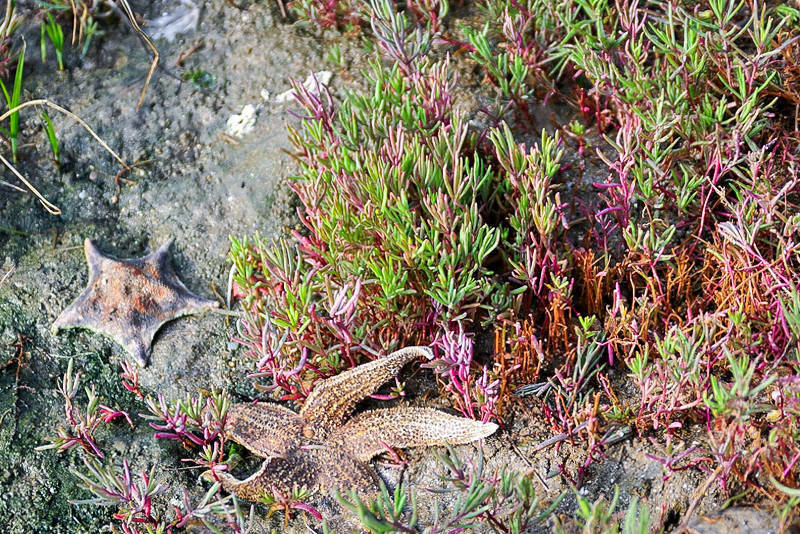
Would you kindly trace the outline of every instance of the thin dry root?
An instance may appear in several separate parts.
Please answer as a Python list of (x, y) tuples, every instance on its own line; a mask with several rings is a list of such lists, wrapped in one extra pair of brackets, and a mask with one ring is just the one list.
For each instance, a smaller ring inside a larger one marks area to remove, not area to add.
[(131, 25), (150, 49), (153, 53), (153, 58), (143, 87), (137, 105), (137, 109), (140, 109), (146, 92), (159, 60), (159, 54), (155, 46), (145, 32), (141, 29), (136, 20), (133, 12), (126, 0), (120, 0), (119, 4), (120, 4)]
[[(83, 127), (93, 138), (121, 164), (126, 170), (130, 170), (130, 166), (98, 136), (88, 124), (75, 114), (68, 110), (46, 99), (35, 99), (23, 103), (10, 109), (0, 116), (0, 121), (4, 120), (12, 114), (24, 108), (39, 105), (46, 106), (70, 117)], [(45, 198), (10, 162), (0, 155), (0, 161), (35, 195), (46, 210), (53, 215), (61, 215), (61, 210)]]

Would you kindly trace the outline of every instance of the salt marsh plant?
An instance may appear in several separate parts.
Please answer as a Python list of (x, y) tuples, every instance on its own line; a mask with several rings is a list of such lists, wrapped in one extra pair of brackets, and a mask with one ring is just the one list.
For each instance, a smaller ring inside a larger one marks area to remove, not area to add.
[[(558, 435), (586, 442), (587, 464), (564, 477), (578, 483), (588, 465), (629, 430), (678, 443), (697, 428), (707, 433), (703, 445), (663, 457), (666, 468), (703, 468), (726, 494), (789, 503), (800, 479), (797, 402), (799, 325), (798, 174), (797, 87), (800, 40), (794, 22), (800, 13), (792, 6), (718, 0), (692, 4), (677, 1), (648, 5), (622, 0), (488, 0), (478, 5), (484, 21), (454, 32), (440, 23), (435, 41), (427, 24), (417, 25), (411, 5), (399, 12), (388, 3), (374, 3), (365, 12), (382, 57), (371, 62), (366, 92), (346, 91), (336, 101), (324, 86), (317, 92), (297, 88), (303, 123), (290, 132), (302, 173), (289, 182), (300, 202), (303, 231), (278, 247), (259, 241), (234, 242), (235, 294), (245, 299), (241, 338), (259, 362), (256, 377), (301, 402), (306, 384), (403, 342), (427, 342), (441, 348), (435, 363), (442, 388), (465, 415), (501, 417), (505, 398), (516, 386), (539, 406)], [(466, 61), (478, 67), (490, 86), (489, 128), (475, 131), (454, 102), (459, 86), (454, 63)], [(494, 361), (473, 361), (464, 339), (454, 352), (454, 333), (466, 338), (481, 325), (496, 329)], [(568, 120), (541, 134), (532, 111), (544, 101), (571, 109)], [(480, 398), (470, 391), (482, 375), (493, 393)], [(635, 384), (636, 393), (619, 394), (626, 380)]]
[[(176, 494), (175, 490), (156, 481), (162, 466), (153, 464), (148, 472), (144, 471), (137, 476), (132, 472), (129, 460), (124, 457), (121, 462), (111, 462), (104, 440), (110, 432), (105, 428), (117, 420), (124, 420), (132, 428), (135, 424), (128, 413), (103, 405), (93, 386), (84, 388), (86, 403), (84, 408), (79, 400), (81, 372), (76, 372), (71, 359), (58, 388), (63, 397), (66, 428), (60, 425), (56, 436), (47, 438), (48, 444), (40, 446), (37, 450), (55, 449), (60, 453), (74, 448), (80, 451), (83, 469), (70, 469), (82, 487), (92, 496), (74, 501), (76, 505), (93, 505), (113, 508), (111, 529), (129, 534), (161, 533), (174, 532), (193, 524), (202, 524), (216, 532), (221, 532), (220, 527), (233, 534), (247, 531), (246, 521), (234, 497), (220, 495), (219, 483), (213, 483), (200, 499), (194, 503), (184, 488), (169, 514), (163, 513), (166, 494)], [(210, 392), (180, 400), (171, 405), (160, 396), (155, 398), (142, 392), (138, 383), (138, 369), (126, 361), (122, 366), (122, 386), (141, 400), (150, 413), (142, 417), (150, 421), (156, 439), (179, 440), (188, 448), (198, 449), (198, 456), (185, 459), (214, 473), (226, 468), (231, 458), (222, 456), (225, 441), (222, 435), (229, 399), (225, 393)]]
[[(795, 483), (798, 478), (793, 417), (775, 407), (788, 401), (771, 392), (773, 383), (792, 384), (797, 375), (797, 338), (792, 332), (792, 311), (784, 304), (797, 286), (798, 253), (792, 242), (799, 228), (793, 214), (798, 200), (794, 71), (799, 40), (789, 17), (766, 5), (713, 1), (694, 7), (671, 1), (654, 10), (626, 2), (533, 2), (487, 2), (485, 9), (494, 15), (479, 38), (469, 34), (475, 58), (491, 78), (495, 69), (480, 52), (485, 39), (493, 40), (505, 66), (520, 63), (529, 67), (527, 91), (571, 104), (585, 123), (600, 135), (593, 148), (607, 175), (592, 183), (597, 196), (563, 199), (583, 217), (569, 224), (566, 271), (560, 274), (566, 306), (560, 306), (566, 325), (597, 314), (609, 365), (623, 365), (639, 387), (638, 414), (630, 419), (642, 433), (653, 429), (679, 436), (695, 422), (709, 429), (707, 453), (718, 463), (713, 477), (726, 491), (769, 492), (778, 500), (786, 499), (772, 488), (755, 482), (755, 473), (780, 475)], [(520, 128), (525, 128), (525, 101), (513, 86), (497, 85), (498, 101), (514, 103)], [(754, 432), (774, 436), (765, 447), (747, 446), (746, 436)], [(616, 394), (603, 385), (606, 414), (618, 414)], [(581, 338), (566, 337), (564, 348), (571, 352)], [(755, 415), (769, 413), (777, 420), (769, 424)], [(544, 80), (537, 58), (546, 57)]]
[(20, 26), (21, 20), (16, 11), (16, 2), (13, 0), (9, 0), (6, 4), (2, 23), (0, 23), (0, 77), (6, 77), (9, 67), (14, 59), (13, 49), (14, 43), (13, 35)]
[(446, 515), (436, 508), (431, 524), (426, 526), (418, 525), (419, 520), (415, 493), (409, 493), (403, 485), (399, 484), (391, 496), (383, 484), (381, 495), (370, 503), (363, 502), (357, 495), (339, 496), (340, 503), (360, 518), (362, 525), (372, 533), (383, 534), (400, 532), (409, 534), (421, 532), (432, 534), (451, 532), (470, 532), (487, 523), (494, 531), (519, 534), (546, 523), (565, 495), (559, 495), (549, 506), (537, 497), (534, 490), (534, 477), (531, 473), (523, 475), (507, 471), (493, 474), (486, 471), (482, 455), (475, 461), (464, 461), (449, 447), (445, 453), (437, 454), (437, 458), (446, 473), (440, 477), (446, 487), (443, 492), (459, 491), (459, 495), (453, 507)]
[(43, 127), (49, 143), (53, 156), (53, 160), (57, 167), (60, 166), (60, 157), (59, 144), (52, 121), (46, 111), (41, 111), (41, 116), (43, 123)]
[[(304, 113), (302, 127), (289, 131), (303, 173), (290, 183), (303, 205), (301, 218), (308, 234), (295, 236), (297, 244), (268, 245), (262, 242), (234, 241), (235, 294), (247, 297), (247, 316), (240, 335), (259, 360), (258, 376), (269, 375), (273, 384), (298, 401), (308, 392), (302, 384), (311, 377), (329, 375), (406, 341), (432, 339), (441, 324), (463, 321), (468, 324), (484, 316), (490, 290), (490, 257), (501, 241), (501, 230), (485, 221), (480, 207), (491, 202), (496, 178), (483, 159), (474, 154), (474, 142), (462, 116), (452, 110), (453, 73), (448, 59), (437, 60), (427, 57), (425, 35), (412, 30), (405, 18), (393, 12), (375, 23), (387, 37), (381, 44), (386, 54), (396, 60), (389, 69), (376, 57), (370, 68), (371, 93), (349, 93), (338, 107), (324, 86), (315, 91), (294, 85)], [(308, 359), (287, 360), (287, 354), (310, 355)]]

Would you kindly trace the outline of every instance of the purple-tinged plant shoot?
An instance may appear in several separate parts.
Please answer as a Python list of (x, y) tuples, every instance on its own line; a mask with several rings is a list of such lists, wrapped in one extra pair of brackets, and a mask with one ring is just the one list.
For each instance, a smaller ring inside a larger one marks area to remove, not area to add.
[(139, 384), (139, 370), (138, 365), (128, 360), (121, 360), (120, 362), (121, 372), (120, 373), (121, 383), (124, 388), (137, 396), (140, 400), (144, 400), (144, 394), (141, 392)]
[(213, 473), (227, 469), (227, 461), (224, 456), (225, 437), (224, 432), (227, 411), (230, 404), (230, 396), (224, 392), (214, 391), (197, 397), (188, 396), (183, 400), (177, 400), (171, 407), (160, 393), (157, 401), (148, 396), (145, 400), (150, 414), (141, 414), (143, 418), (151, 420), (149, 424), (156, 431), (153, 436), (157, 439), (178, 440), (187, 448), (201, 448), (200, 458), (189, 458), (182, 461), (191, 462), (208, 469)]
[(127, 459), (123, 460), (121, 471), (110, 466), (101, 464), (90, 456), (82, 460), (89, 473), (85, 474), (73, 469), (72, 473), (81, 480), (85, 489), (89, 490), (95, 497), (88, 499), (73, 501), (74, 504), (92, 504), (102, 506), (115, 506), (119, 510), (113, 514), (114, 518), (126, 524), (144, 524), (155, 527), (160, 522), (152, 514), (152, 499), (168, 490), (167, 486), (156, 483), (153, 476), (155, 467), (154, 465), (149, 474), (142, 472), (138, 481), (134, 481), (130, 470), (130, 466)]
[(317, 509), (305, 502), (310, 497), (312, 493), (304, 487), (296, 488), (292, 491), (291, 495), (285, 495), (273, 487), (271, 492), (262, 492), (259, 501), (270, 508), (266, 516), (268, 517), (277, 511), (283, 511), (284, 515), (284, 529), (287, 528), (293, 510), (304, 512), (314, 517), (318, 520), (322, 520), (322, 515)]
[(79, 389), (81, 376), (80, 372), (73, 374), (73, 360), (69, 359), (67, 371), (59, 382), (59, 390), (64, 400), (64, 413), (69, 429), (59, 426), (57, 430), (58, 435), (54, 437), (45, 437), (49, 444), (36, 447), (37, 450), (57, 449), (58, 453), (79, 445), (89, 454), (104, 459), (104, 454), (98, 445), (94, 435), (101, 423), (108, 423), (120, 417), (125, 418), (132, 428), (133, 424), (127, 412), (113, 409), (99, 403), (94, 386), (90, 388), (84, 388), (87, 398), (87, 405), (85, 410), (81, 410), (76, 403), (75, 398)]
[(234, 497), (230, 496), (223, 498), (219, 498), (220, 484), (214, 483), (196, 505), (192, 503), (187, 491), (183, 489), (182, 507), (173, 506), (175, 518), (169, 521), (159, 518), (153, 511), (153, 499), (168, 492), (169, 487), (155, 482), (155, 465), (149, 473), (141, 472), (137, 481), (132, 475), (128, 460), (124, 459), (120, 468), (102, 464), (90, 457), (83, 460), (88, 473), (71, 469), (72, 473), (81, 480), (83, 487), (93, 494), (92, 498), (73, 501), (73, 504), (91, 504), (99, 506), (113, 506), (118, 510), (111, 516), (119, 522), (124, 533), (135, 534), (171, 533), (175, 529), (185, 529), (190, 521), (197, 521), (219, 533), (212, 525), (222, 518), (232, 533), (239, 534), (245, 531)]
[(474, 349), (472, 338), (464, 332), (463, 325), (459, 323), (457, 331), (454, 327), (446, 328), (441, 336), (434, 345), (438, 355), (432, 362), (424, 365), (435, 370), (445, 385), (445, 390), (450, 393), (459, 411), (466, 417), (474, 419), (480, 418), (484, 423), (497, 416), (494, 410), (498, 400), (500, 379), (491, 378), (488, 369), (484, 366), (482, 376), (475, 381), (471, 373)]

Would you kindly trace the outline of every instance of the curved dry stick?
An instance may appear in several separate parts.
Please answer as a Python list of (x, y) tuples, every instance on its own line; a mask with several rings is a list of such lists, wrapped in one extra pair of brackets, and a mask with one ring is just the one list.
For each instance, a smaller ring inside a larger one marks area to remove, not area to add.
[(26, 191), (25, 189), (14, 184), (3, 180), (0, 180), (0, 185), (2, 185), (13, 189), (19, 192), (25, 193)]
[(73, 17), (73, 27), (71, 44), (74, 45), (76, 41), (76, 32), (78, 24), (77, 23), (77, 8), (75, 4), (75, 0), (69, 0), (72, 13)]
[(0, 161), (16, 175), (24, 184), (39, 200), (45, 209), (52, 215), (59, 215), (62, 213), (60, 209), (49, 201), (29, 182), (17, 171), (15, 167), (0, 154)]
[(145, 42), (148, 47), (152, 50), (154, 56), (137, 104), (137, 110), (141, 108), (145, 94), (158, 63), (160, 56), (155, 46), (145, 32), (141, 29), (136, 21), (134, 14), (127, 1), (125, 0), (119, 0), (119, 3), (133, 28)]
[(5, 35), (9, 33), (9, 29), (13, 27), (14, 23), (20, 19), (14, 13), (14, 7), (13, 2), (8, 1), (5, 11), (5, 15), (3, 21), (1, 26), (0, 24), (0, 35)]
[[(70, 111), (46, 99), (35, 99), (23, 103), (10, 109), (6, 112), (0, 115), (0, 121), (4, 120), (12, 114), (24, 108), (40, 105), (49, 107), (61, 113), (70, 117), (80, 125), (128, 171), (132, 168), (99, 137), (89, 125), (78, 116)], [(39, 191), (19, 173), (13, 165), (0, 155), (0, 161), (15, 174), (32, 193), (37, 197), (48, 212), (54, 215), (61, 215), (61, 210), (56, 206), (43, 197)]]
[(15, 112), (25, 108), (37, 105), (41, 105), (49, 107), (70, 117), (77, 122), (115, 158), (126, 170), (131, 170), (130, 166), (126, 164), (122, 158), (113, 151), (94, 131), (89, 125), (78, 116), (72, 112), (46, 99), (36, 99), (22, 103), (9, 110), (0, 116), (0, 122)]

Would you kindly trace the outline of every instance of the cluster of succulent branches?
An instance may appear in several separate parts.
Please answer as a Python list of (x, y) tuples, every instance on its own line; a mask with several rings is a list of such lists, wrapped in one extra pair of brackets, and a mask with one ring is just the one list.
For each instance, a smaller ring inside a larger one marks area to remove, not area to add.
[[(566, 228), (563, 213), (566, 206), (552, 184), (563, 154), (560, 138), (542, 132), (539, 144), (530, 148), (515, 142), (508, 125), (494, 130), (488, 137), (492, 150), (484, 155), (478, 146), (480, 139), (468, 131), (465, 115), (454, 108), (455, 77), (449, 57), (432, 56), (430, 34), (393, 10), (391, 3), (372, 3), (372, 25), (382, 56), (372, 61), (372, 94), (348, 93), (338, 107), (325, 87), (307, 88), (297, 85), (295, 90), (304, 113), (301, 129), (289, 131), (304, 173), (290, 182), (303, 206), (299, 214), (306, 232), (293, 234), (294, 242), (233, 241), (232, 295), (243, 299), (245, 314), (237, 339), (248, 347), (256, 362), (255, 387), (278, 390), (284, 399), (302, 401), (314, 380), (333, 374), (401, 343), (430, 343), (438, 348), (434, 366), (443, 388), (463, 415), (484, 420), (499, 417), (496, 407), (518, 365), (499, 362), (481, 366), (474, 362), (470, 327), (478, 321), (490, 322), (495, 311), (530, 309), (535, 298), (566, 304), (562, 262), (552, 252)], [(563, 322), (564, 310), (547, 324)]]
[[(491, 419), (499, 420), (497, 403), (500, 397), (501, 379), (485, 365), (479, 373), (474, 372), (474, 339), (464, 331), (463, 325), (459, 323), (456, 329), (446, 327), (434, 344), (436, 356), (432, 362), (422, 366), (434, 369), (444, 390), (449, 394), (456, 408), (467, 417), (487, 422)], [(516, 371), (516, 366), (508, 371)]]
[(486, 473), (482, 454), (474, 461), (462, 461), (452, 448), (448, 448), (444, 454), (437, 454), (437, 459), (444, 472), (440, 478), (447, 485), (443, 490), (431, 489), (426, 491), (444, 493), (460, 490), (459, 498), (446, 515), (436, 507), (427, 525), (420, 524), (417, 506), (417, 494), (399, 484), (391, 496), (383, 485), (381, 495), (371, 502), (363, 502), (356, 493), (338, 497), (342, 505), (358, 516), (363, 526), (373, 533), (435, 533), (469, 531), (486, 522), (499, 532), (516, 533), (523, 532), (548, 519), (566, 494), (559, 495), (549, 506), (539, 500), (534, 489), (534, 477), (505, 471), (495, 474)]
[[(668, 469), (690, 465), (708, 472), (724, 491), (791, 503), (800, 484), (800, 378), (800, 285), (797, 93), (800, 11), (786, 5), (711, 0), (691, 5), (675, 1), (646, 6), (627, 0), (491, 0), (482, 3), (486, 26), (461, 29), (466, 43), (444, 35), (439, 41), (465, 48), (495, 88), (495, 105), (487, 112), (499, 122), (487, 131), (471, 131), (454, 101), (457, 82), (447, 50), (435, 45), (430, 30), (410, 23), (411, 7), (398, 14), (390, 3), (374, 3), (364, 11), (383, 57), (373, 61), (366, 92), (346, 92), (336, 103), (326, 88), (296, 91), (304, 114), (301, 126), (290, 133), (303, 174), (292, 180), (304, 229), (291, 243), (234, 242), (235, 294), (244, 298), (246, 314), (240, 337), (259, 360), (258, 376), (300, 402), (310, 383), (405, 340), (453, 347), (453, 336), (467, 336), (480, 323), (495, 326), (495, 359), (482, 368), (472, 362), (462, 339), (460, 352), (440, 350), (436, 363), (443, 388), (467, 417), (496, 416), (512, 388), (535, 394), (555, 432), (585, 439), (591, 461), (624, 430), (662, 436), (677, 452), (662, 459)], [(574, 111), (571, 118), (533, 143), (535, 104), (560, 101)], [(466, 367), (473, 386), (483, 372), (492, 393), (482, 400), (464, 387)], [(679, 443), (691, 428), (705, 428), (707, 441), (693, 450)], [(639, 395), (620, 398), (613, 385), (631, 378)]]
[[(180, 488), (180, 505), (173, 504), (171, 512), (167, 512), (167, 499), (177, 491), (157, 481), (163, 476), (164, 466), (153, 464), (149, 470), (134, 474), (128, 458), (110, 459), (102, 440), (106, 426), (122, 418), (133, 428), (134, 424), (129, 413), (102, 405), (94, 387), (84, 389), (87, 398), (85, 407), (81, 407), (78, 397), (81, 375), (70, 361), (58, 388), (64, 399), (65, 422), (68, 428), (58, 427), (56, 436), (46, 438), (47, 443), (36, 450), (56, 449), (59, 453), (76, 447), (79, 451), (84, 470), (70, 469), (82, 488), (93, 495), (88, 498), (71, 501), (76, 505), (87, 504), (114, 508), (110, 530), (130, 534), (147, 534), (176, 532), (194, 524), (202, 524), (215, 532), (241, 533), (247, 531), (247, 522), (234, 496), (223, 496), (218, 482), (214, 482), (199, 499), (193, 499), (185, 488)], [(123, 360), (120, 376), (122, 386), (136, 396), (150, 413), (138, 415), (155, 430), (154, 439), (179, 440), (186, 450), (197, 452), (183, 461), (205, 469), (212, 478), (219, 472), (227, 469), (234, 457), (224, 438), (225, 417), (230, 401), (228, 394), (220, 392), (207, 392), (168, 404), (160, 394), (156, 399), (143, 393), (140, 387), (136, 365)]]
[(576, 502), (575, 520), (563, 522), (554, 512), (569, 492), (563, 492), (550, 502), (544, 502), (536, 494), (537, 481), (532, 473), (517, 473), (505, 470), (495, 473), (488, 473), (481, 454), (475, 461), (460, 459), (453, 449), (449, 448), (436, 456), (443, 473), (440, 478), (445, 485), (444, 489), (429, 489), (425, 491), (442, 494), (458, 491), (458, 497), (445, 513), (436, 507), (425, 524), (421, 523), (417, 503), (417, 492), (409, 491), (400, 483), (391, 496), (383, 485), (381, 494), (374, 501), (364, 502), (355, 494), (339, 496), (340, 503), (360, 518), (363, 527), (373, 534), (401, 533), (406, 534), (433, 534), (467, 532), (490, 525), (493, 531), (509, 534), (519, 534), (550, 523), (553, 532), (564, 532), (645, 534), (651, 531), (652, 520), (648, 506), (634, 498), (626, 509), (619, 510), (617, 506), (619, 493), (616, 488), (610, 503), (601, 498), (592, 502), (577, 491), (573, 491)]
[(58, 453), (79, 445), (86, 454), (102, 459), (106, 458), (93, 435), (102, 425), (110, 423), (119, 418), (123, 418), (132, 428), (133, 424), (128, 413), (121, 410), (116, 410), (100, 403), (100, 399), (97, 394), (94, 385), (83, 388), (87, 399), (85, 408), (81, 407), (76, 399), (79, 392), (82, 372), (74, 372), (73, 359), (70, 359), (65, 374), (59, 382), (59, 391), (64, 401), (64, 419), (67, 427), (58, 426), (56, 436), (46, 438), (50, 443), (37, 447), (37, 450), (57, 449)]
[[(240, 326), (239, 338), (258, 361), (254, 379), (268, 379), (260, 387), (280, 389), (284, 399), (302, 401), (315, 379), (328, 376), (404, 343), (431, 343), (438, 337), (445, 339), (449, 330), (461, 331), (483, 314), (491, 291), (489, 257), (501, 242), (501, 229), (485, 223), (479, 208), (493, 202), (495, 177), (482, 159), (465, 157), (473, 143), (463, 116), (453, 111), (453, 73), (448, 59), (434, 60), (427, 55), (431, 43), (426, 33), (413, 28), (401, 14), (375, 3), (373, 26), (384, 54), (395, 61), (388, 69), (378, 58), (372, 64), (373, 95), (351, 93), (338, 108), (325, 86), (311, 90), (295, 84), (296, 95), (305, 113), (300, 130), (289, 130), (304, 174), (290, 182), (303, 206), (299, 214), (307, 232), (294, 234), (294, 243), (269, 244), (234, 240), (232, 251), (234, 269), (232, 294), (243, 299), (246, 316)], [(488, 368), (483, 378), (453, 387), (463, 399), (468, 388), (464, 414), (484, 417), (492, 411), (474, 406), (475, 393), (492, 403), (496, 378)], [(471, 349), (463, 346), (464, 355), (449, 353), (447, 357), (461, 359), (463, 382), (472, 360)], [(372, 112), (379, 106), (386, 115), (375, 121)]]
[[(598, 370), (592, 384), (602, 401), (587, 396), (555, 426), (562, 428), (586, 419), (589, 406), (609, 424), (633, 425), (639, 432), (660, 431), (676, 442), (692, 422), (707, 429), (707, 444), (692, 452), (692, 464), (708, 471), (726, 492), (745, 490), (755, 497), (765, 493), (785, 502), (800, 480), (797, 413), (785, 406), (796, 406), (798, 370), (797, 304), (798, 222), (797, 131), (793, 66), (800, 49), (791, 21), (795, 16), (758, 3), (715, 1), (689, 6), (676, 2), (645, 8), (633, 2), (489, 2), (487, 9), (498, 16), (470, 43), (491, 80), (498, 65), (509, 65), (507, 80), (527, 79), (518, 88), (498, 83), (498, 101), (509, 103), (523, 129), (533, 97), (560, 98), (575, 108), (583, 124), (562, 126), (565, 137), (575, 141), (583, 160), (574, 179), (581, 180), (586, 169), (598, 168), (591, 185), (600, 194), (590, 199), (578, 194), (569, 199), (570, 212), (581, 216), (568, 222), (567, 248), (546, 247), (556, 265), (570, 266), (551, 287), (563, 288), (558, 298), (540, 302), (550, 345), (576, 363), (588, 334), (607, 354), (607, 371)], [(620, 400), (611, 387), (614, 372), (627, 371), (639, 388), (639, 397)], [(489, 38), (504, 56), (491, 65), (480, 51)], [(551, 397), (555, 408), (580, 385), (576, 382)], [(594, 146), (594, 160), (583, 156)], [(548, 58), (545, 72), (538, 60)], [(556, 362), (553, 376), (561, 382)], [(597, 134), (586, 134), (594, 124)]]
[[(336, 28), (351, 34), (359, 32), (364, 27), (368, 28), (373, 21), (372, 11), (364, 6), (364, 2), (359, 0), (292, 0), (287, 4), (295, 17), (302, 22), (312, 24), (322, 28)], [(449, 4), (447, 0), (405, 0), (402, 4), (410, 16), (415, 22), (428, 28), (435, 33), (441, 29), (442, 23), (449, 10)]]

